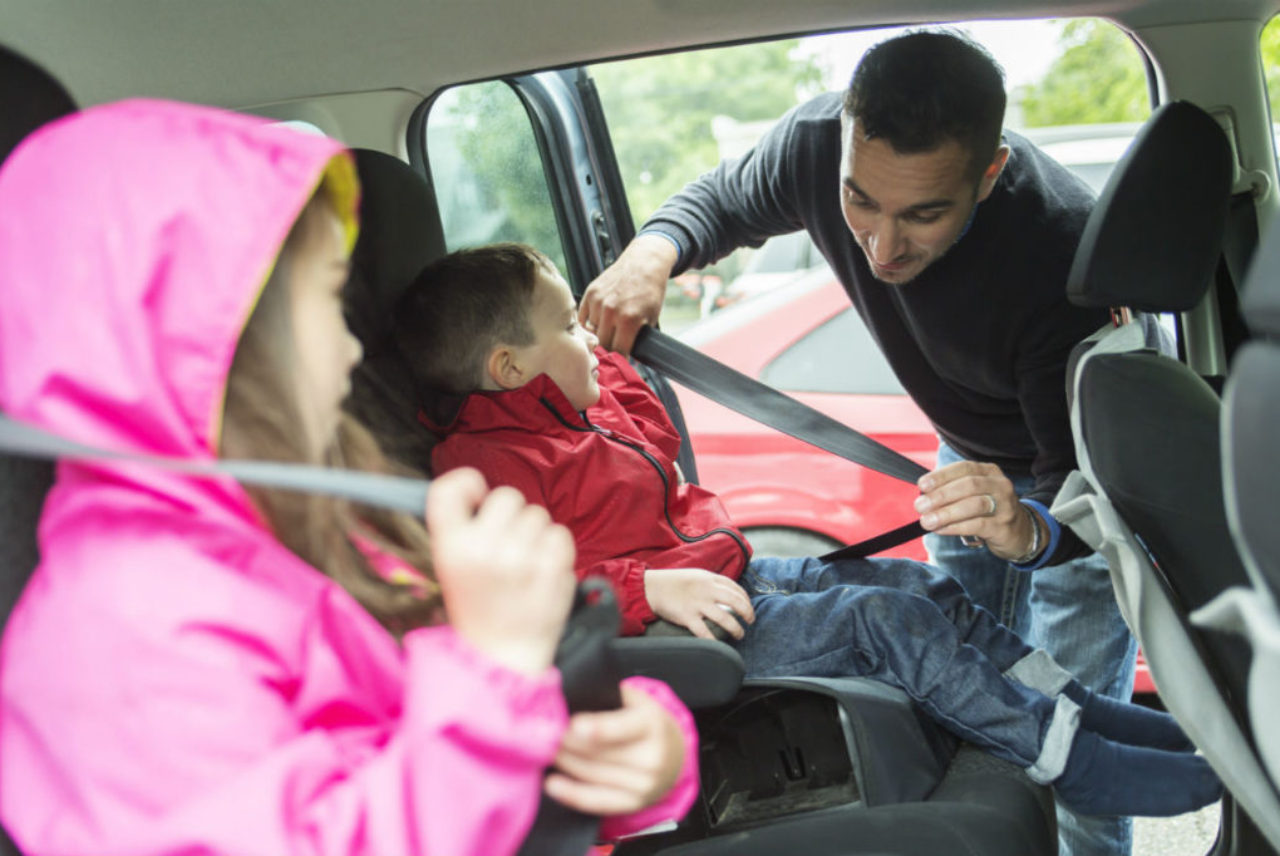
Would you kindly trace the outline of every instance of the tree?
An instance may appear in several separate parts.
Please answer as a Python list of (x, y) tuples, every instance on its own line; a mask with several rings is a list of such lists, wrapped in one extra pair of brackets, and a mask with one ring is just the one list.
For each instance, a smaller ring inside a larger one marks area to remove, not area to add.
[(1095, 19), (1076, 19), (1066, 23), (1058, 39), (1063, 51), (1039, 82), (1024, 87), (1018, 94), (1026, 125), (1030, 127), (1054, 125), (1141, 121), (1150, 114), (1150, 102), (1144, 65), (1138, 49), (1123, 32), (1110, 23)]
[(603, 104), (632, 214), (637, 226), (675, 191), (720, 161), (720, 152), (712, 130), (712, 119), (721, 114), (740, 121), (776, 120), (791, 107), (821, 90), (821, 72), (813, 56), (801, 56), (796, 39), (658, 56), (593, 66), (591, 71)]
[[(633, 217), (637, 224), (687, 181), (719, 162), (719, 151), (712, 130), (712, 118), (724, 114), (741, 121), (774, 119), (819, 88), (820, 70), (812, 57), (798, 57), (795, 40), (616, 62), (591, 68), (604, 107)], [(525, 241), (545, 251), (564, 269), (559, 232), (529, 119), (515, 94), (501, 80), (460, 87), (446, 94), (430, 111), (428, 129), (429, 160), (450, 247), (504, 240)]]

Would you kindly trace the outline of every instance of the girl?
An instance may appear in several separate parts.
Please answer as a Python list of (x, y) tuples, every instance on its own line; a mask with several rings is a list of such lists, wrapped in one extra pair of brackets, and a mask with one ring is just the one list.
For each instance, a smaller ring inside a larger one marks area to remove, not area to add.
[[(324, 498), (242, 487), (230, 479), (197, 479), (130, 463), (61, 464), (40, 523), (41, 563), (12, 616), (0, 647), (0, 819), (25, 853), (289, 852), (407, 854), (513, 854), (531, 823), (540, 791), (580, 810), (607, 816), (605, 834), (628, 832), (683, 814), (696, 792), (694, 736), (688, 714), (661, 684), (635, 679), (624, 684), (622, 710), (567, 718), (551, 658), (573, 595), (572, 544), (567, 533), (508, 489), (489, 493), (474, 470), (435, 483), (428, 506), (431, 540), (409, 520)], [(257, 119), (178, 104), (138, 101), (97, 108), (48, 126), (19, 147), (0, 172), (0, 408), (73, 439), (121, 450), (192, 458), (243, 457), (384, 468), (380, 453), (362, 429), (339, 416), (348, 372), (360, 353), (342, 322), (339, 302), (356, 227), (356, 182), (350, 159), (335, 142), (272, 128)]]

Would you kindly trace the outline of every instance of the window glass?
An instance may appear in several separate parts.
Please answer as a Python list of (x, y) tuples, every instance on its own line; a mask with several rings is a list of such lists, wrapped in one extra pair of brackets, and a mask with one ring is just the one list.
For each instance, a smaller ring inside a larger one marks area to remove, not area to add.
[[(589, 69), (599, 91), (635, 223), (639, 226), (665, 199), (722, 159), (740, 156), (787, 110), (823, 91), (843, 90), (862, 53), (875, 43), (903, 31), (894, 27), (679, 53), (596, 65)], [(1098, 190), (1150, 109), (1145, 67), (1139, 52), (1127, 35), (1106, 20), (1086, 19), (970, 23), (959, 27), (988, 49), (1005, 70), (1009, 98), (1005, 127), (1026, 135)], [(780, 267), (776, 258), (786, 253), (773, 238), (761, 250), (742, 249), (703, 270), (691, 271), (669, 286), (662, 321), (664, 329), (677, 334), (700, 319), (769, 288), (783, 286), (794, 275), (822, 261), (797, 254)]]
[(869, 332), (855, 311), (850, 307), (808, 333), (785, 350), (763, 368), (760, 379), (778, 389), (789, 391), (860, 394), (903, 394), (902, 388)]
[(1280, 116), (1280, 15), (1271, 19), (1261, 31), (1260, 48), (1271, 118), (1273, 123), (1273, 141), (1280, 136), (1276, 131), (1278, 127), (1277, 120)]
[(566, 270), (563, 248), (546, 179), (533, 130), (522, 102), (508, 85), (498, 80), (453, 88), (442, 93), (431, 106), (426, 129), (428, 161), (448, 250), (501, 241), (516, 241), (530, 244), (547, 254), (562, 271)]

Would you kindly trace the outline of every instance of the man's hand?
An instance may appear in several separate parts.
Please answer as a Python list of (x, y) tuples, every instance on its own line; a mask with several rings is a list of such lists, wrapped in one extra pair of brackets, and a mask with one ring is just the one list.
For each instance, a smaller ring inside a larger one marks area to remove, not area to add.
[[(1037, 514), (1028, 514), (1019, 501), (1011, 482), (996, 464), (962, 461), (941, 468), (922, 477), (918, 483), (923, 495), (915, 501), (915, 509), (921, 513), (921, 524), (926, 530), (943, 535), (967, 536), (982, 539), (991, 553), (1006, 560), (1023, 557), (1031, 547), (1034, 537), (1032, 525), (1044, 527)], [(1048, 543), (1042, 527), (1040, 544)]]
[(645, 593), (651, 608), (660, 618), (685, 627), (695, 636), (706, 639), (715, 639), (705, 624), (708, 620), (722, 627), (736, 640), (744, 637), (742, 622), (749, 624), (754, 621), (754, 612), (749, 598), (740, 585), (722, 575), (698, 568), (677, 568), (673, 569), (649, 569), (645, 575)]
[(656, 324), (665, 297), (666, 283), (678, 256), (675, 246), (665, 238), (655, 235), (642, 235), (635, 238), (614, 263), (589, 285), (580, 302), (578, 318), (580, 323), (597, 337), (601, 347), (629, 355), (641, 326)]
[(591, 815), (615, 815), (634, 812), (658, 802), (677, 781), (684, 762), (684, 739), (674, 718), (642, 689), (624, 684), (621, 688), (622, 707), (615, 711), (579, 713), (572, 717), (554, 762), (555, 771), (546, 778), (545, 793), (563, 804)]

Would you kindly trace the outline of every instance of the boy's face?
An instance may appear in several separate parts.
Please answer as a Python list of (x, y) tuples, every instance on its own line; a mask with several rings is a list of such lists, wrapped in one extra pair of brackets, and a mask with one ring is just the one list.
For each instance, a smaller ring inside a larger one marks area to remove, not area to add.
[(540, 267), (533, 290), (529, 319), (535, 336), (534, 344), (514, 349), (528, 379), (544, 373), (554, 381), (576, 410), (583, 410), (599, 401), (598, 361), (593, 352), (598, 344), (597, 338), (578, 323), (575, 303), (569, 286), (553, 268)]

